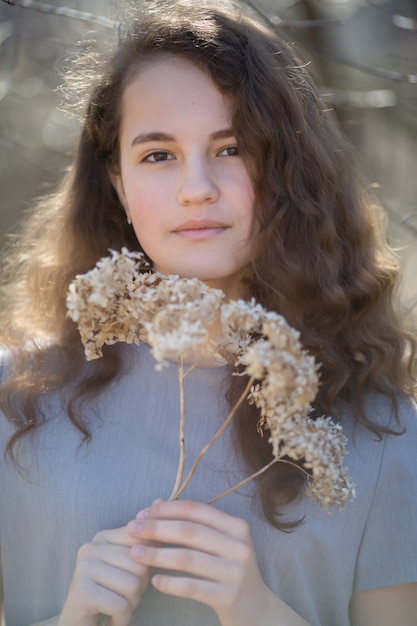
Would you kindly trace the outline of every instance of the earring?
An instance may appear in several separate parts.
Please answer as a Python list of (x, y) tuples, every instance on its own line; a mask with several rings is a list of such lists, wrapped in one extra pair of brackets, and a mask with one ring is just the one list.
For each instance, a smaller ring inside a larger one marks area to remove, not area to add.
[(126, 217), (128, 225), (131, 225), (132, 223), (132, 221), (129, 215), (126, 215)]

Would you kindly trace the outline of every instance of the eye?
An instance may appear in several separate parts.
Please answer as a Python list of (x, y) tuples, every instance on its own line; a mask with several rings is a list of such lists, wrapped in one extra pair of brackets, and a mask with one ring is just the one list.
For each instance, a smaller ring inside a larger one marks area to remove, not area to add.
[(174, 159), (173, 155), (165, 151), (160, 150), (162, 151), (155, 151), (149, 154), (145, 157), (143, 158), (143, 162), (161, 162)]
[(237, 156), (239, 155), (239, 151), (237, 146), (236, 145), (232, 145), (225, 148), (218, 153), (218, 156)]

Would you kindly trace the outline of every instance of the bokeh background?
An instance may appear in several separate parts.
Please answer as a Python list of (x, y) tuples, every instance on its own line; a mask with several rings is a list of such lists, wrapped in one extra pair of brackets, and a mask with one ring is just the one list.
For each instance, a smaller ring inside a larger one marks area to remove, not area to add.
[[(417, 314), (417, 0), (254, 0), (252, 4), (290, 41), (294, 43), (320, 84), (329, 106), (335, 109), (343, 129), (355, 146), (363, 168), (379, 194), (387, 210), (390, 242), (400, 256), (404, 275), (400, 306), (415, 326)], [(120, 1), (116, 0), (52, 0), (48, 3), (29, 0), (15, 0), (14, 5), (0, 0), (0, 233), (1, 241), (15, 230), (25, 208), (30, 206), (35, 197), (54, 188), (71, 160), (77, 134), (78, 122), (58, 107), (59, 95), (56, 90), (64, 70), (83, 42), (96, 36), (104, 47), (114, 41)]]

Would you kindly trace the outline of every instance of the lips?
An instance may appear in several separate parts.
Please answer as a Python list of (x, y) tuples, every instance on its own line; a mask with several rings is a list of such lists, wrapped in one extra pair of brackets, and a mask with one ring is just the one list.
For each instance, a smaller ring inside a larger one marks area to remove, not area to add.
[(176, 228), (174, 232), (179, 232), (191, 230), (218, 229), (223, 229), (229, 227), (225, 223), (209, 220), (190, 220), (185, 222)]
[(226, 224), (221, 222), (210, 220), (190, 220), (185, 222), (175, 229), (173, 232), (188, 239), (199, 240), (210, 238), (219, 235), (230, 227)]

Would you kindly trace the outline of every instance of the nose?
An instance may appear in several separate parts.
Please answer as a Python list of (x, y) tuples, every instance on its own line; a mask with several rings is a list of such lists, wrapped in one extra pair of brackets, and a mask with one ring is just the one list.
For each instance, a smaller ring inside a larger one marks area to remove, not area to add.
[(200, 206), (209, 203), (215, 202), (219, 196), (219, 189), (209, 165), (203, 158), (195, 158), (184, 162), (181, 170), (181, 174), (178, 189), (178, 202), (185, 206)]

